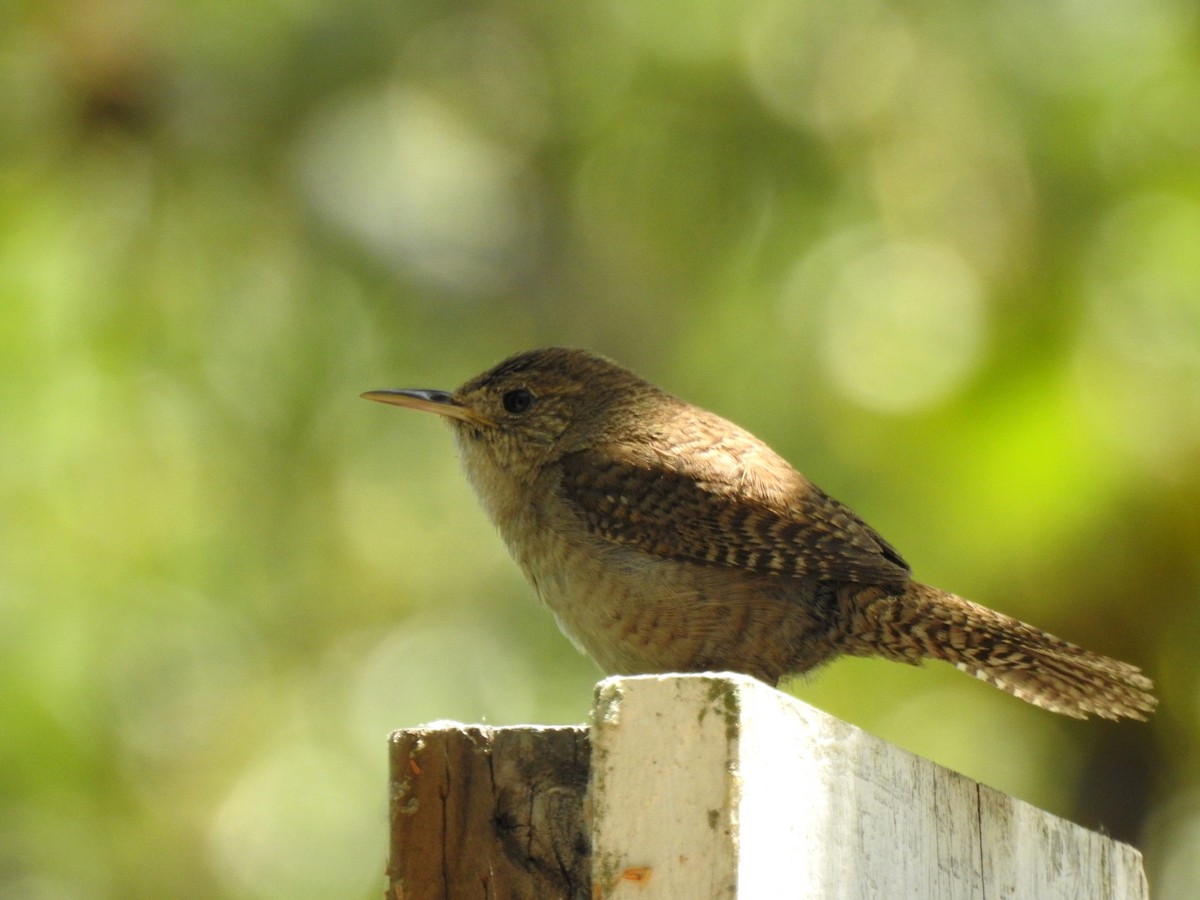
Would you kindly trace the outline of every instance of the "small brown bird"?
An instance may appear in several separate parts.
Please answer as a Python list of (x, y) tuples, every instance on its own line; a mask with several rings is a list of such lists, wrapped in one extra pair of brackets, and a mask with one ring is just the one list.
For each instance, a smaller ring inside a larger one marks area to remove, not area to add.
[(568, 637), (610, 674), (734, 670), (777, 684), (783, 677), (808, 671), (838, 655), (875, 656), (911, 664), (940, 659), (1030, 703), (1068, 716), (1143, 719), (1157, 706), (1150, 680), (1135, 666), (1098, 655), (971, 601), (911, 580), (909, 566), (895, 549), (849, 509), (825, 494), (766, 445), (736, 425), (661, 390), (610, 360), (578, 349), (549, 348), (517, 354), (450, 393), (436, 390), (381, 390), (362, 394), (367, 399), (439, 413), (452, 425), (468, 478), (521, 569)]

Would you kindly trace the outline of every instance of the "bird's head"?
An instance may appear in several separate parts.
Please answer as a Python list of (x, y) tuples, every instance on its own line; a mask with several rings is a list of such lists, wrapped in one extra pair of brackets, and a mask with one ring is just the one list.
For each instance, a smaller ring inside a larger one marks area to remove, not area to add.
[(626, 438), (620, 431), (646, 418), (635, 414), (669, 397), (630, 371), (586, 349), (548, 348), (518, 353), (452, 391), (420, 389), (376, 390), (361, 395), (368, 399), (443, 415), (453, 428), (469, 475), (479, 488), (481, 480), (533, 481), (542, 469), (568, 453), (597, 446), (605, 441)]

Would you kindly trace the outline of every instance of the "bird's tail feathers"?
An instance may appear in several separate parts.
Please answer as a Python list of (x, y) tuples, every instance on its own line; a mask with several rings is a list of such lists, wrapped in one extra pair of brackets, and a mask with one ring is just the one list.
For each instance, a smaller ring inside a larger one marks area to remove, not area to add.
[(916, 664), (925, 659), (942, 660), (1025, 701), (1057, 713), (1083, 719), (1093, 714), (1109, 719), (1130, 718), (1144, 721), (1157, 705), (1152, 681), (1136, 666), (1096, 654), (1025, 623), (952, 594), (918, 583), (911, 583), (902, 595), (881, 596), (856, 605), (857, 633), (863, 637), (848, 651), (856, 655), (881, 655), (892, 660)]

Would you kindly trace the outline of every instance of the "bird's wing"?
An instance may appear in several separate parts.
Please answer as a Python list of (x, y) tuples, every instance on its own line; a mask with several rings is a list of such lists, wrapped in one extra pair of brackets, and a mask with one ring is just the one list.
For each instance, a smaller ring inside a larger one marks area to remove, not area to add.
[(751, 451), (770, 455), (766, 462), (786, 468), (783, 489), (778, 489), (779, 479), (755, 479), (754, 460), (745, 460), (717, 445), (708, 445), (704, 459), (692, 453), (667, 453), (622, 445), (575, 452), (561, 459), (561, 492), (576, 507), (588, 530), (603, 538), (656, 556), (812, 580), (901, 586), (908, 581), (909, 568), (896, 551), (849, 509), (828, 496), (757, 441)]

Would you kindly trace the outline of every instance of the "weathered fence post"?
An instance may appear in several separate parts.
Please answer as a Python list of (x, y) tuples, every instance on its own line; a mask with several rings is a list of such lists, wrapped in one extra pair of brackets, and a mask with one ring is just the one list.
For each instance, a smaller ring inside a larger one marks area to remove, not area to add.
[(1149, 897), (1138, 851), (1015, 800), (880, 740), (748, 677), (722, 674), (617, 677), (599, 683), (591, 728), (484, 728), (451, 724), (397, 732), (391, 738), (391, 846), (388, 873), (392, 898), (620, 898), (702, 900), (709, 898), (866, 898), (1137, 898)]

